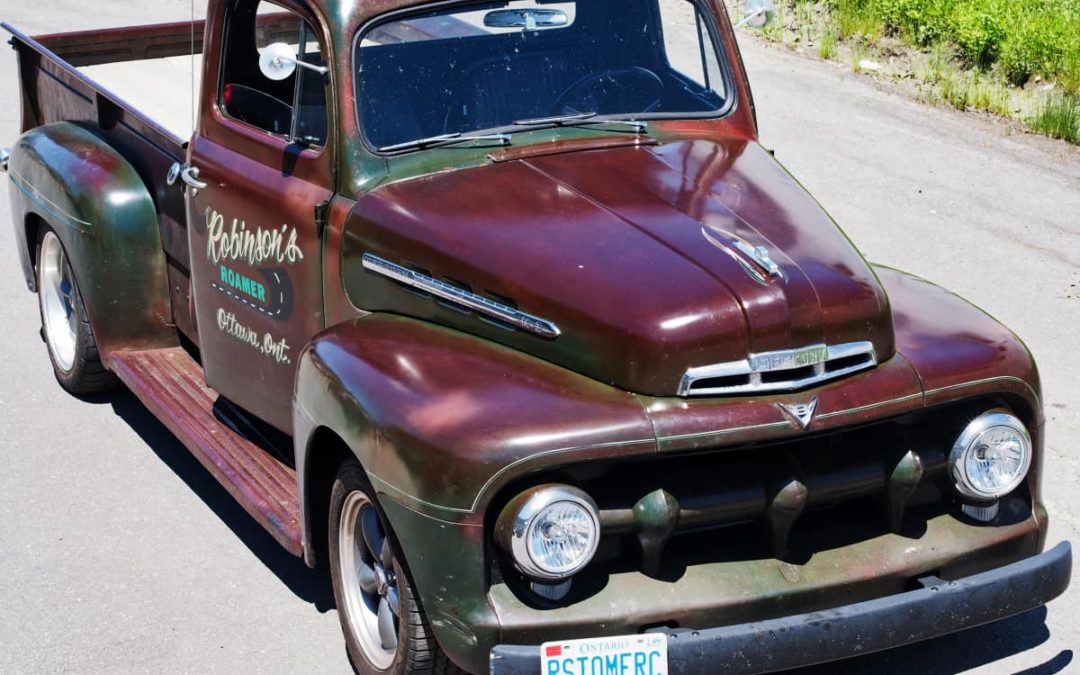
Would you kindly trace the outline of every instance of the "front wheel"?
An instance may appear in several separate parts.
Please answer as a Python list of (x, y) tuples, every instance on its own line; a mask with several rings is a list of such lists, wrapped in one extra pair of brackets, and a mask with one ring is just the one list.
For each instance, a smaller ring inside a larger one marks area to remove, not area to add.
[(331, 492), (328, 548), (334, 594), (350, 660), (358, 672), (364, 675), (450, 675), (461, 672), (447, 659), (433, 636), (387, 522), (376, 502), (374, 492), (358, 462), (350, 459), (339, 470)]
[(69, 392), (75, 394), (87, 394), (105, 391), (116, 385), (116, 379), (102, 364), (80, 291), (61, 241), (52, 230), (43, 227), (38, 237), (37, 252), (37, 287), (42, 326), (42, 335), (46, 343), (56, 379)]

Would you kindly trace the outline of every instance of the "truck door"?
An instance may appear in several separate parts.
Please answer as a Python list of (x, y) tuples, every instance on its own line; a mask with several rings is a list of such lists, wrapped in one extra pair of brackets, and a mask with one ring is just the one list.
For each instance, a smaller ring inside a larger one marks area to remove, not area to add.
[[(267, 0), (238, 0), (217, 4), (216, 16), (208, 17), (206, 60), (200, 117), (183, 176), (186, 183), (192, 283), (201, 355), (208, 385), (234, 403), (285, 432), (291, 432), (291, 396), (299, 351), (324, 326), (319, 215), (332, 197), (333, 165), (328, 137), (329, 77), (324, 69), (326, 40), (313, 29), (315, 19)], [(279, 70), (270, 78), (260, 69), (260, 54), (271, 48), (290, 57), (276, 60)]]

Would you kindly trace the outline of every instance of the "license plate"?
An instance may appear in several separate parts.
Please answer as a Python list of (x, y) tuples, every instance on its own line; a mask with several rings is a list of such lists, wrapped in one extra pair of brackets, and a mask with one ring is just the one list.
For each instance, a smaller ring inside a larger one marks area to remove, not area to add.
[(668, 675), (667, 636), (663, 634), (639, 634), (623, 636), (574, 640), (544, 643), (541, 647), (541, 675)]

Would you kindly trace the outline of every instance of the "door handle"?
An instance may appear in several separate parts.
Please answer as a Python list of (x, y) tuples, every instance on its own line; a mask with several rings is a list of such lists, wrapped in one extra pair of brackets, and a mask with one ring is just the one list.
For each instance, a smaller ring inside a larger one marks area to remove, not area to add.
[(205, 189), (208, 183), (198, 180), (200, 173), (198, 167), (184, 167), (180, 173), (180, 177), (186, 185), (197, 190)]
[(200, 173), (199, 168), (183, 165), (176, 161), (170, 168), (166, 179), (167, 185), (171, 186), (175, 184), (178, 179), (188, 186), (196, 190), (205, 189), (209, 184), (199, 180)]

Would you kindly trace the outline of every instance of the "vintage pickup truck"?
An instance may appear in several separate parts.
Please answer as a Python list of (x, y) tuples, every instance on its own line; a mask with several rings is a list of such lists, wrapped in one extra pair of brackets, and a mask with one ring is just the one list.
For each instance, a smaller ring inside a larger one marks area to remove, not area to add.
[[(22, 271), (39, 299), (44, 337), (58, 381), (75, 394), (126, 384), (286, 550), (329, 568), (348, 652), (358, 672), (613, 675), (762, 672), (871, 652), (986, 623), (1042, 605), (1065, 591), (1072, 566), (1068, 542), (1044, 552), (1048, 518), (1040, 497), (1044, 419), (1036, 365), (1019, 338), (977, 308), (926, 281), (867, 262), (813, 198), (758, 144), (754, 105), (727, 10), (720, 0), (499, 0), (484, 3), (407, 0), (210, 0), (206, 21), (32, 37), (6, 25), (20, 60), (23, 134), (5, 156)], [(186, 57), (202, 71), (194, 130), (184, 137), (129, 105), (87, 73), (99, 65)]]

